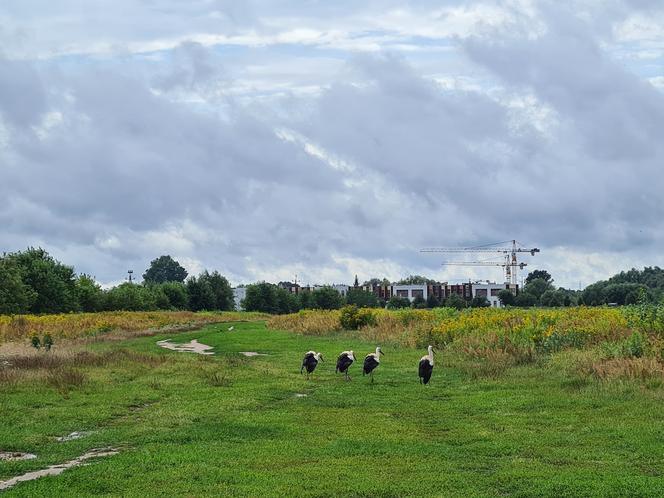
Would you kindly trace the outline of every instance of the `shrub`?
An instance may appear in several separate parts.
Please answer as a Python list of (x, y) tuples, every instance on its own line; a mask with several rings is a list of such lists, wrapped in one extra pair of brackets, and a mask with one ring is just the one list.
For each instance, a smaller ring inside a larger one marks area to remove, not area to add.
[(342, 308), (341, 308), (339, 317), (341, 328), (348, 330), (356, 330), (376, 323), (375, 315), (370, 309), (364, 308), (358, 308), (354, 305), (348, 305)]
[(386, 305), (387, 309), (397, 309), (406, 308), (410, 307), (410, 299), (396, 296), (392, 296), (394, 297), (390, 298)]
[(85, 377), (83, 373), (77, 370), (70, 368), (58, 368), (49, 372), (47, 376), (47, 384), (62, 393), (66, 393), (72, 389), (72, 388), (79, 387), (84, 383)]

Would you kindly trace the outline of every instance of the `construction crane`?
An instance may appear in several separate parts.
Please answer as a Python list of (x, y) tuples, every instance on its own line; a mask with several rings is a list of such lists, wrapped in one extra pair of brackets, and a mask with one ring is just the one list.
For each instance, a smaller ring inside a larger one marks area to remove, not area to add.
[[(502, 266), (505, 271), (505, 276), (506, 282), (515, 285), (517, 284), (517, 269), (522, 269), (528, 264), (521, 262), (520, 264), (517, 260), (517, 253), (528, 253), (532, 256), (541, 251), (537, 248), (523, 248), (516, 240), (512, 240), (487, 245), (471, 247), (455, 248), (424, 248), (420, 252), (448, 253), (499, 253), (504, 255), (504, 262), (488, 261), (448, 262), (443, 265), (452, 266)], [(503, 245), (511, 242), (511, 247), (500, 247)]]

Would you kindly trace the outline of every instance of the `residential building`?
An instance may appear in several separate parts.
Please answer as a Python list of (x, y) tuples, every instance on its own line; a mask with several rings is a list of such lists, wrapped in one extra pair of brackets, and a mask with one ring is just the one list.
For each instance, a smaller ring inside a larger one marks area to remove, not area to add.
[(246, 287), (242, 286), (232, 289), (234, 298), (235, 310), (239, 311), (243, 310), (242, 303), (246, 296)]

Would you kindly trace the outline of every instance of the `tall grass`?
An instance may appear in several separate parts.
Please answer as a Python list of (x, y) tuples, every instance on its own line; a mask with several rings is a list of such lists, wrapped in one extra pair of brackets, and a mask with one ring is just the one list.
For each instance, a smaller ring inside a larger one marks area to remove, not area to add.
[(170, 327), (192, 327), (212, 323), (265, 319), (268, 315), (257, 313), (233, 312), (203, 313), (197, 313), (186, 311), (157, 311), (153, 312), (118, 312), (80, 313), (49, 315), (18, 315), (14, 316), (0, 315), (0, 343), (9, 341), (26, 339), (35, 336), (44, 336), (48, 334), (56, 340), (65, 338), (70, 339), (82, 337), (92, 337), (105, 334), (111, 331), (123, 331), (132, 333), (141, 331), (159, 329)]
[[(620, 308), (591, 308), (581, 307), (548, 309), (480, 308), (458, 311), (446, 308), (430, 310), (372, 310), (374, 318), (357, 332), (359, 338), (377, 343), (409, 347), (422, 347), (432, 344), (464, 359), (475, 375), (496, 375), (509, 367), (533, 362), (564, 351), (589, 349), (601, 347), (605, 352), (588, 362), (588, 357), (576, 356), (573, 368), (600, 379), (619, 377), (643, 378), (661, 376), (664, 359), (664, 306), (635, 306)], [(295, 314), (274, 317), (268, 321), (268, 327), (306, 334), (323, 335), (336, 333), (342, 329), (337, 311), (308, 311)]]

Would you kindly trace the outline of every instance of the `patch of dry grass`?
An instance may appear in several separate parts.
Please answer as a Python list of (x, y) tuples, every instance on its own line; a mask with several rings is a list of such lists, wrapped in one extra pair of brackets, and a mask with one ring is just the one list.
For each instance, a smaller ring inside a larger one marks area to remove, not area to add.
[(177, 329), (182, 329), (199, 327), (207, 324), (238, 321), (252, 321), (266, 319), (269, 315), (258, 313), (232, 312), (205, 312), (197, 313), (186, 311), (157, 311), (153, 312), (118, 312), (80, 313), (49, 315), (20, 315), (14, 316), (0, 315), (0, 343), (28, 339), (34, 336), (42, 337), (48, 334), (57, 341), (84, 337), (91, 338), (107, 335), (113, 331), (117, 339), (124, 339), (152, 333), (169, 327)]
[(89, 351), (71, 343), (64, 347), (49, 351), (39, 350), (20, 344), (4, 344), (0, 349), (0, 387), (6, 389), (26, 381), (43, 382), (64, 394), (84, 383), (85, 375), (80, 369), (87, 367), (101, 367), (131, 363), (137, 363), (154, 368), (170, 360), (168, 356), (147, 354), (126, 349), (118, 349), (102, 352)]
[(305, 335), (326, 335), (332, 332), (341, 331), (340, 318), (340, 312), (337, 310), (328, 311), (318, 310), (305, 310), (292, 314), (271, 316), (267, 321), (268, 328), (279, 330), (286, 330)]

